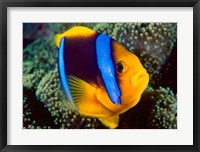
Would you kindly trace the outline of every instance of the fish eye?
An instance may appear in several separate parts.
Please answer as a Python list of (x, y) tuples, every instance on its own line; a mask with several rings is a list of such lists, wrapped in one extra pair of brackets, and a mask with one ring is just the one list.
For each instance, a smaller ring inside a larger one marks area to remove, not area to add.
[(117, 63), (116, 66), (116, 71), (119, 73), (123, 73), (127, 71), (127, 67), (125, 63), (121, 61)]

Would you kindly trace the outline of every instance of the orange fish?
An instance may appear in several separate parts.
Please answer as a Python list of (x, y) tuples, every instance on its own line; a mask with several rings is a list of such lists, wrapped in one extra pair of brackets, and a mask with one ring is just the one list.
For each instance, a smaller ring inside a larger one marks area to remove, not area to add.
[(119, 43), (107, 35), (105, 34), (99, 33), (86, 27), (76, 26), (61, 34), (57, 34), (55, 37), (55, 43), (59, 49), (58, 54), (58, 63), (60, 78), (63, 89), (69, 100), (79, 112), (83, 115), (94, 117), (98, 118), (104, 125), (110, 128), (117, 128), (119, 121), (119, 114), (121, 114), (133, 107), (138, 103), (142, 94), (149, 82), (149, 75), (146, 70), (142, 65), (138, 57), (133, 54), (126, 49)]

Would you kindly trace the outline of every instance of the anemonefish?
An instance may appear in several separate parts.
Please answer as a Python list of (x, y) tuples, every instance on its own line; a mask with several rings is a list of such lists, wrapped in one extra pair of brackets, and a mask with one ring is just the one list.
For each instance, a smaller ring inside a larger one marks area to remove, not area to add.
[(99, 33), (86, 27), (80, 26), (76, 26), (61, 34), (57, 34), (54, 39), (55, 43), (58, 48), (58, 65), (61, 84), (64, 91), (69, 100), (80, 113), (80, 114), (97, 118), (106, 126), (110, 128), (117, 128), (119, 121), (119, 115), (136, 105), (139, 101), (143, 92), (148, 84), (149, 80), (149, 75), (137, 57), (126, 49), (119, 43), (107, 35), (105, 34)]

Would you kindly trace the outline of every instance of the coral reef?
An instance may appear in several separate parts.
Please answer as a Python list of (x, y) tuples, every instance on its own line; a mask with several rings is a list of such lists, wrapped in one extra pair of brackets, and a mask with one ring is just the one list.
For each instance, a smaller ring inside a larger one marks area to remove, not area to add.
[(26, 39), (33, 39), (42, 38), (50, 35), (51, 33), (49, 29), (50, 29), (50, 25), (52, 24), (46, 23), (48, 24), (38, 23), (33, 23), (31, 24), (27, 23), (23, 23), (23, 38)]
[(51, 31), (49, 29), (50, 25), (49, 27), (50, 24), (46, 23), (47, 24), (39, 23), (30, 23), (32, 24), (27, 23), (23, 23), (23, 47), (24, 49), (27, 45), (27, 44), (31, 43), (35, 40), (39, 38), (43, 38), (48, 36), (51, 35)]
[[(60, 24), (52, 23), (47, 25), (34, 25), (35, 32), (42, 27), (41, 31), (38, 33), (34, 33), (34, 37), (27, 33), (30, 29), (29, 25), (24, 29), (25, 35), (24, 39), (23, 62), (23, 116), (23, 126), (27, 129), (40, 129), (77, 128), (81, 129), (90, 128), (107, 128), (100, 123), (100, 121), (95, 118), (87, 117), (79, 114), (67, 100), (66, 95), (64, 94), (60, 85), (60, 81), (57, 69), (57, 49), (53, 40), (53, 36), (58, 33), (61, 33), (76, 25), (81, 25), (86, 26), (95, 30), (109, 35), (114, 39), (118, 41), (129, 50), (138, 56), (150, 75), (150, 83), (149, 85), (143, 94), (139, 103), (128, 111), (120, 116), (120, 122), (118, 128), (143, 128), (162, 129), (177, 128), (177, 119), (176, 78), (177, 74), (176, 51), (177, 25), (173, 23), (99, 23), (95, 24), (91, 23), (71, 23), (73, 24), (58, 23)], [(44, 27), (48, 27), (45, 36), (41, 36), (41, 33), (45, 31)]]

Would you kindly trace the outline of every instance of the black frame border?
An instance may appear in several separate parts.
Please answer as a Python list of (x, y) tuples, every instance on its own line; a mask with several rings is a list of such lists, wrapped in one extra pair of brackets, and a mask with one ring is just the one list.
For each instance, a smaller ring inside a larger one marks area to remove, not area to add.
[[(98, 152), (102, 151), (106, 152), (115, 151), (121, 152), (128, 151), (147, 151), (151, 152), (158, 151), (166, 152), (170, 151), (191, 152), (200, 152), (200, 119), (200, 114), (199, 110), (200, 108), (198, 90), (199, 92), (200, 80), (199, 82), (200, 74), (200, 53), (197, 51), (200, 51), (200, 0), (94, 0), (41, 0), (0, 0), (0, 150), (4, 152), (8, 151), (9, 152), (13, 151), (17, 152), (22, 151), (26, 151), (31, 152), (36, 151), (40, 152), (44, 151), (75, 152), (86, 152), (90, 151), (94, 152)], [(10, 7), (193, 7), (193, 123), (193, 145), (135, 145), (121, 146), (107, 145), (109, 146), (101, 145), (87, 145), (83, 146), (79, 145), (74, 146), (70, 145), (64, 146), (57, 146), (49, 145), (51, 146), (43, 145), (45, 146), (33, 145), (7, 145), (7, 8)]]

